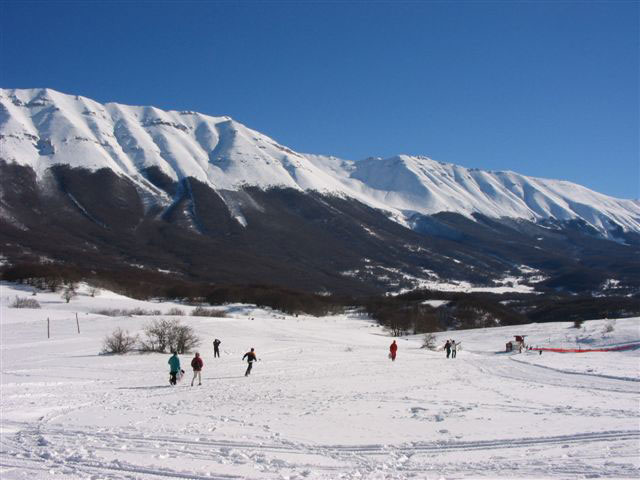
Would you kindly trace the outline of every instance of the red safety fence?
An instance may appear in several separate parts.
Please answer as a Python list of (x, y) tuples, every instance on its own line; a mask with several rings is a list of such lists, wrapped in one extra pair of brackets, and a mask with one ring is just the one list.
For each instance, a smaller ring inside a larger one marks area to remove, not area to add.
[(640, 348), (640, 343), (636, 343), (627, 345), (611, 347), (606, 347), (594, 349), (572, 349), (560, 348), (542, 347), (532, 348), (529, 350), (540, 351), (545, 351), (561, 353), (576, 353), (599, 352), (603, 352), (622, 351), (631, 350), (635, 349)]

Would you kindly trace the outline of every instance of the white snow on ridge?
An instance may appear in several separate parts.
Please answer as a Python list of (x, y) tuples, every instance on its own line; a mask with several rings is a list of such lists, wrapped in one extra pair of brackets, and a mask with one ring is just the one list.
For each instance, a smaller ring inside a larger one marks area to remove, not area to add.
[[(320, 318), (305, 316), (293, 317), (247, 305), (224, 305), (228, 318), (188, 317), (194, 307), (158, 302), (138, 301), (104, 291), (93, 299), (84, 292), (68, 304), (57, 294), (40, 292), (34, 298), (23, 286), (1, 283), (0, 288), (0, 427), (2, 434), (0, 473), (4, 480), (31, 478), (81, 479), (90, 478), (215, 478), (344, 480), (498, 478), (637, 478), (640, 468), (638, 455), (640, 376), (638, 368), (639, 351), (571, 354), (499, 353), (514, 335), (526, 335), (527, 344), (545, 346), (593, 347), (626, 344), (640, 340), (638, 318), (588, 321), (579, 330), (570, 323), (535, 324), (437, 333), (438, 352), (421, 349), (422, 336), (400, 337), (397, 361), (386, 358), (392, 337), (368, 320), (346, 314)], [(168, 354), (99, 355), (104, 337), (120, 327), (136, 335), (155, 318), (178, 318), (202, 337), (203, 385), (191, 387), (190, 355), (180, 355), (187, 377), (176, 387), (168, 386)], [(135, 308), (163, 312), (160, 316), (107, 317), (94, 310)], [(39, 300), (42, 309), (18, 309), (8, 307), (16, 295)], [(254, 346), (260, 360), (246, 379), (241, 356)], [(455, 339), (462, 347), (455, 359), (446, 359), (441, 347), (447, 337)], [(212, 339), (221, 338), (221, 358), (213, 359)], [(180, 307), (188, 316), (166, 317), (169, 308)], [(46, 318), (50, 318), (51, 338), (47, 338)]]
[(469, 216), (475, 212), (494, 218), (504, 217), (524, 219), (534, 221), (546, 219), (566, 220), (581, 219), (601, 232), (606, 233), (614, 226), (610, 220), (627, 230), (640, 231), (640, 202), (609, 197), (569, 182), (528, 177), (512, 172), (489, 172), (438, 162), (426, 157), (415, 157), (401, 155), (386, 159), (368, 159), (352, 163), (343, 169), (343, 178), (359, 180), (364, 187), (361, 191), (364, 197), (372, 198), (387, 208), (409, 213), (416, 212), (427, 215), (442, 212), (454, 212)]
[(131, 179), (152, 195), (164, 196), (142, 178), (144, 169), (155, 166), (174, 181), (191, 176), (219, 190), (238, 190), (245, 186), (294, 188), (300, 190), (312, 190), (356, 199), (375, 208), (386, 211), (391, 218), (407, 226), (407, 218), (416, 213), (456, 212), (468, 216), (479, 213), (495, 218), (504, 217), (536, 221), (546, 219), (566, 220), (581, 219), (606, 235), (617, 225), (628, 231), (640, 232), (640, 202), (609, 197), (569, 182), (528, 177), (512, 172), (490, 172), (437, 162), (429, 158), (401, 155), (387, 159), (345, 160), (334, 157), (297, 153), (227, 117), (213, 117), (194, 112), (165, 111), (152, 107), (136, 107), (111, 103), (104, 105), (83, 97), (63, 94), (49, 89), (0, 89), (0, 156), (8, 161), (30, 166), (41, 175), (51, 165), (59, 163), (92, 169), (108, 168)]

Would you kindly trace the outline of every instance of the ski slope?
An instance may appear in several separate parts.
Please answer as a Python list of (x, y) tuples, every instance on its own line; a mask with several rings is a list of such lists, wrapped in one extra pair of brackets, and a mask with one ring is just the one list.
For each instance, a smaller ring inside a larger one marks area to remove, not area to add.
[[(540, 324), (438, 333), (438, 344), (451, 337), (463, 344), (456, 360), (446, 359), (443, 352), (420, 349), (421, 337), (400, 338), (397, 362), (393, 363), (386, 356), (392, 338), (372, 322), (355, 314), (322, 318), (289, 316), (244, 305), (226, 305), (227, 318), (179, 317), (193, 326), (205, 341), (199, 350), (204, 357), (203, 386), (190, 387), (191, 371), (177, 387), (168, 386), (168, 354), (99, 355), (104, 337), (118, 326), (136, 333), (155, 316), (109, 317), (91, 312), (98, 309), (139, 307), (167, 312), (175, 304), (137, 301), (104, 291), (94, 299), (85, 293), (65, 304), (58, 294), (40, 293), (34, 298), (19, 286), (3, 283), (1, 293), (1, 414), (0, 475), (4, 480), (30, 478), (77, 479), (298, 479), (637, 478), (640, 473), (639, 445), (640, 351), (582, 354), (503, 354), (504, 344), (515, 335), (526, 335), (530, 345), (595, 345), (624, 344), (640, 340), (640, 319), (617, 319), (611, 332), (605, 332), (608, 321), (589, 321), (578, 331), (570, 323)], [(42, 309), (15, 309), (7, 306), (18, 295), (38, 299)], [(254, 346), (260, 360), (246, 379), (241, 356)], [(221, 358), (213, 360), (213, 338), (221, 338)], [(51, 338), (47, 340), (46, 319), (50, 318)], [(188, 366), (192, 355), (182, 355), (182, 364)], [(194, 307), (178, 306), (188, 312)]]

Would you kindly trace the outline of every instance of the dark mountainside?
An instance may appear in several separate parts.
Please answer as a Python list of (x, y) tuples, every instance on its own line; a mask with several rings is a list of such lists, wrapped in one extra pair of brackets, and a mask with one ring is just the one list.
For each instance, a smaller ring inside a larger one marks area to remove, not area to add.
[[(412, 218), (413, 231), (391, 220), (381, 212), (352, 199), (290, 189), (248, 187), (238, 191), (217, 191), (191, 177), (175, 183), (154, 168), (146, 171), (147, 179), (175, 199), (169, 208), (162, 209), (147, 202), (133, 183), (107, 169), (92, 171), (60, 165), (51, 166), (40, 183), (30, 168), (0, 161), (0, 243), (5, 261), (3, 278), (38, 283), (58, 277), (58, 282), (83, 279), (103, 284), (133, 296), (170, 296), (214, 301), (251, 301), (291, 311), (323, 312), (347, 305), (365, 305), (368, 311), (383, 322), (405, 331), (430, 331), (435, 329), (516, 323), (635, 315), (640, 314), (640, 235), (625, 233), (626, 244), (603, 239), (597, 232), (579, 221), (536, 224), (524, 220), (492, 219), (477, 214), (474, 221), (453, 212)], [(450, 293), (421, 290), (396, 297), (384, 296), (389, 291), (420, 289), (420, 282), (435, 275), (444, 280), (491, 286), (506, 277), (528, 277), (537, 294)], [(239, 225), (227, 206), (230, 202), (240, 208), (248, 225)], [(447, 299), (446, 306), (434, 308), (422, 302), (431, 299)], [(534, 276), (518, 269), (522, 264), (537, 270)]]

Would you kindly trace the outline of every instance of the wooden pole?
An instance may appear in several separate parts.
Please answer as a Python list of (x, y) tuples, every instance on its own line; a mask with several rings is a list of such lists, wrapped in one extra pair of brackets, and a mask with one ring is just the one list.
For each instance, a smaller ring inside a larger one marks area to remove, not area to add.
[(78, 334), (80, 334), (80, 330), (78, 316), (77, 311), (75, 315), (76, 315), (77, 330)]
[(47, 338), (50, 338), (50, 321), (48, 317), (47, 320)]

